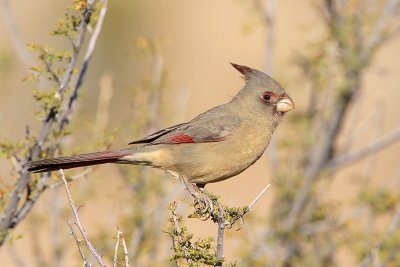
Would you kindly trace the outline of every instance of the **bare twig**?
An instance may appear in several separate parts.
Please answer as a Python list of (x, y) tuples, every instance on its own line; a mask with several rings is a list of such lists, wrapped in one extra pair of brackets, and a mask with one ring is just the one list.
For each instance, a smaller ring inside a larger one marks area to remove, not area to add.
[(270, 181), (267, 185), (257, 196), (248, 206), (248, 210), (251, 211), (253, 207), (259, 200), (267, 191), (269, 189), (273, 182), (273, 181), (274, 180)]
[(102, 260), (100, 255), (96, 250), (90, 241), (87, 234), (80, 221), (78, 213), (78, 210), (75, 205), (70, 194), (69, 187), (63, 171), (64, 170), (60, 169), (60, 173), (62, 178), (69, 202), (74, 215), (75, 220), (75, 224), (76, 224), (86, 243), (91, 253), (96, 259), (100, 266), (105, 266), (105, 265)]
[(120, 243), (120, 233), (121, 233), (118, 227), (117, 229), (117, 240), (115, 246), (114, 252), (113, 265), (115, 267), (117, 267), (118, 261), (118, 250)]
[(327, 163), (327, 168), (330, 170), (336, 169), (347, 165), (371, 155), (383, 149), (389, 145), (399, 140), (400, 138), (400, 128), (396, 128), (398, 129), (393, 130), (384, 136), (380, 139), (370, 144), (363, 148), (356, 151), (347, 153), (343, 155), (338, 156), (334, 158)]
[(91, 265), (89, 264), (88, 266), (87, 260), (82, 250), (81, 245), (82, 240), (78, 237), (74, 229), (72, 224), (71, 224), (67, 218), (65, 218), (65, 220), (67, 223), (70, 229), (70, 233), (73, 237), (77, 245), (78, 249), (78, 250), (83, 261), (83, 266), (86, 267)]
[(129, 267), (129, 256), (127, 247), (125, 239), (122, 232), (121, 233), (122, 244), (124, 252), (125, 267)]
[(128, 251), (125, 240), (123, 234), (123, 232), (118, 229), (117, 232), (117, 241), (115, 246), (114, 259), (114, 267), (117, 267), (118, 259), (118, 248), (121, 244), (122, 242), (122, 246), (124, 251), (124, 259), (125, 267), (129, 267), (129, 258)]
[(368, 56), (368, 52), (374, 49), (385, 41), (387, 38), (395, 36), (396, 29), (387, 32), (386, 28), (391, 20), (396, 16), (396, 12), (400, 11), (399, 10), (399, 6), (400, 2), (399, 0), (386, 0), (384, 4), (383, 10), (380, 12), (380, 16), (375, 23), (371, 33), (366, 40), (365, 44), (365, 48), (362, 55), (365, 60)]
[[(83, 177), (85, 177), (95, 169), (95, 167), (90, 167), (83, 170), (83, 171), (76, 174), (67, 178), (69, 182), (77, 180)], [(63, 181), (62, 181), (51, 184), (47, 187), (50, 189), (55, 189), (63, 185)]]

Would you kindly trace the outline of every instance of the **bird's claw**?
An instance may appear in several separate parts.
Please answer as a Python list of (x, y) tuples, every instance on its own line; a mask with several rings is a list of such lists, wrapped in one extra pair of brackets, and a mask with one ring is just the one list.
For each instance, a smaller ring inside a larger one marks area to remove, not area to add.
[(201, 220), (205, 221), (209, 219), (214, 211), (215, 210), (213, 201), (207, 194), (200, 190), (195, 193), (197, 194), (193, 194), (191, 195), (195, 198), (194, 199), (195, 206), (199, 207), (200, 214), (202, 215)]
[(214, 201), (216, 201), (216, 204), (220, 204), (215, 200), (210, 198), (207, 194), (203, 189), (204, 188), (200, 188), (195, 184), (187, 182), (182, 176), (180, 180), (185, 184), (186, 188), (190, 194), (191, 194), (194, 199), (194, 205), (198, 208), (199, 214), (200, 219), (204, 221), (208, 220), (212, 215), (214, 213), (215, 209)]

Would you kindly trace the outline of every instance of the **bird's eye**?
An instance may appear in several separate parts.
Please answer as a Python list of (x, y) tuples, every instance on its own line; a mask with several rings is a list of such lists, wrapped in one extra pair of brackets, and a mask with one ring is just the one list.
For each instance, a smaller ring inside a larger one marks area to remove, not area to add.
[(262, 100), (266, 102), (269, 102), (271, 99), (271, 93), (270, 95), (267, 91), (267, 93), (264, 93), (261, 97)]

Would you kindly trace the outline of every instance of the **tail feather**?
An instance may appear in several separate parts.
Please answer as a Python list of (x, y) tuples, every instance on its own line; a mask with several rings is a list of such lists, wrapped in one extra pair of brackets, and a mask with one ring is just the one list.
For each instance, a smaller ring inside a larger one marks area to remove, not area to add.
[(53, 171), (61, 169), (66, 169), (80, 167), (116, 162), (120, 158), (132, 154), (132, 151), (124, 150), (109, 150), (111, 151), (106, 151), (75, 155), (40, 160), (27, 163), (26, 166), (27, 170), (33, 172), (46, 172)]

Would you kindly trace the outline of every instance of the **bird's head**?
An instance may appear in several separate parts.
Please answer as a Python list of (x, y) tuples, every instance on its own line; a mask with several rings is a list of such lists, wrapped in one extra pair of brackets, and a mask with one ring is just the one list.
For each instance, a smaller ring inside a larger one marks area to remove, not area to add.
[(246, 82), (246, 84), (243, 89), (239, 92), (235, 98), (240, 99), (246, 106), (249, 112), (256, 116), (266, 116), (273, 115), (273, 117), (280, 119), (285, 113), (295, 108), (294, 102), (285, 91), (279, 83), (264, 73), (255, 69), (249, 67), (231, 63), (233, 67), (241, 73)]

